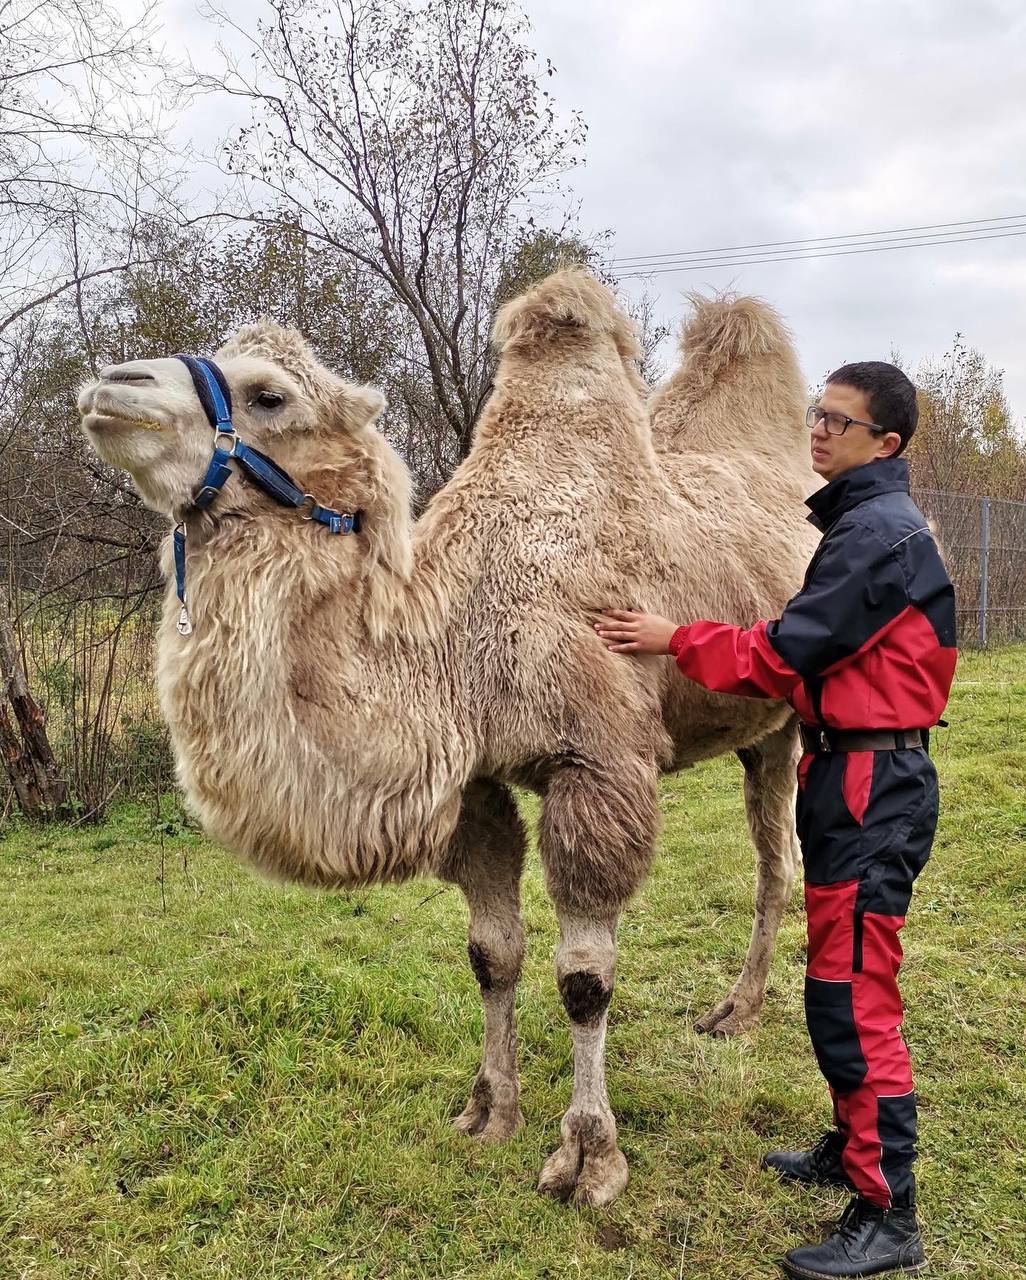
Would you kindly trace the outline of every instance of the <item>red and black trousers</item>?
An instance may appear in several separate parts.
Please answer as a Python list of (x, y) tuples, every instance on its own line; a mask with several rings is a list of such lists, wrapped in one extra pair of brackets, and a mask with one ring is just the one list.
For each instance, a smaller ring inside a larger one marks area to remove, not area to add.
[(908, 1051), (902, 1035), (903, 1006), (896, 978), (903, 958), (900, 940), (915, 880), (929, 857), (937, 820), (938, 793), (935, 767), (923, 747), (910, 749), (805, 755), (800, 763), (797, 826), (804, 862), (808, 947), (805, 999), (807, 1023), (814, 1050), (833, 1097), (835, 1122), (845, 1138), (843, 1165), (861, 1195), (882, 1206), (908, 1203), (914, 1198), (913, 1163), (916, 1157), (916, 1103)]

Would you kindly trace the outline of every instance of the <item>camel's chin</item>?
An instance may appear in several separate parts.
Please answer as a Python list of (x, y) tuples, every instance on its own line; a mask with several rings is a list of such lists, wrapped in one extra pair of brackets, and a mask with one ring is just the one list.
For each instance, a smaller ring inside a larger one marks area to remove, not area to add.
[(130, 417), (105, 411), (99, 412), (93, 411), (82, 416), (83, 433), (98, 457), (111, 466), (128, 471), (135, 477), (139, 467), (148, 468), (152, 466), (162, 447), (159, 442), (163, 429), (154, 420)]

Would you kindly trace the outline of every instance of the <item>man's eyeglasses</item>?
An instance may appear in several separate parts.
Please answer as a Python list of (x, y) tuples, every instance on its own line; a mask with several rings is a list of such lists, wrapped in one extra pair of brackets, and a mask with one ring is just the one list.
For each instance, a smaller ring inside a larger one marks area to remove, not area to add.
[(813, 405), (808, 407), (806, 415), (806, 424), (809, 429), (814, 429), (821, 421), (828, 433), (839, 436), (844, 434), (848, 427), (853, 424), (865, 426), (875, 434), (886, 434), (886, 429), (876, 424), (857, 419), (835, 412), (828, 411), (819, 406)]

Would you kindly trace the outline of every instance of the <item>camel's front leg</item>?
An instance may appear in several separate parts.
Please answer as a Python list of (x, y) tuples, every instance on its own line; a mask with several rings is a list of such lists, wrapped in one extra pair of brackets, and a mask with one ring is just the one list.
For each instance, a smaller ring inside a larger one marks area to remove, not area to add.
[(523, 930), (520, 913), (519, 888), (526, 838), (512, 797), (506, 788), (492, 782), (474, 782), (464, 796), (459, 824), (440, 874), (461, 886), (470, 907), (468, 954), (483, 998), (485, 1026), (482, 1059), (466, 1108), (452, 1123), (461, 1131), (487, 1142), (500, 1141), (512, 1135), (522, 1124), (516, 1051), (515, 995), (524, 955)]
[(556, 971), (560, 995), (571, 1021), (574, 1049), (574, 1085), (570, 1106), (561, 1123), (561, 1145), (544, 1165), (539, 1182), (540, 1192), (583, 1205), (604, 1206), (616, 1198), (627, 1184), (627, 1161), (617, 1145), (617, 1128), (607, 1097), (604, 1064), (607, 1012), (614, 985), (616, 924), (621, 908), (649, 869), (654, 838), (656, 815), (654, 766), (626, 758), (609, 767), (595, 762), (559, 770), (546, 791), (541, 828), (541, 849), (549, 890), (556, 904), (560, 926)]
[(627, 1160), (617, 1146), (617, 1126), (608, 1101), (605, 1077), (605, 1044), (607, 1009), (613, 988), (615, 961), (615, 918), (603, 921), (575, 916), (559, 912), (561, 936), (556, 963), (557, 979), (563, 1002), (571, 1020), (574, 1051), (574, 1085), (570, 1106), (560, 1124), (562, 1143), (543, 1168), (539, 1182), (539, 1191), (563, 1200), (572, 1198), (579, 1205), (606, 1206), (622, 1192), (628, 1181)]
[(696, 1030), (724, 1037), (748, 1030), (757, 1023), (764, 999), (766, 983), (779, 926), (790, 895), (800, 859), (795, 823), (796, 768), (799, 752), (794, 721), (753, 746), (737, 751), (745, 770), (745, 800), (749, 826), (757, 857), (755, 908), (752, 932), (742, 971), (727, 997), (696, 1023)]

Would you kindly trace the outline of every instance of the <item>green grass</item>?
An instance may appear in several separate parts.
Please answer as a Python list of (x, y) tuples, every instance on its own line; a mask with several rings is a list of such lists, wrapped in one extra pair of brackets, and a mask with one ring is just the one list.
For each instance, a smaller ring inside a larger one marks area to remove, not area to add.
[[(163, 904), (160, 837), (146, 807), (124, 807), (104, 829), (9, 830), (0, 852), (0, 1277), (308, 1279), (323, 1277), (723, 1278), (777, 1276), (772, 1260), (837, 1214), (844, 1195), (789, 1190), (757, 1171), (763, 1149), (817, 1136), (829, 1113), (802, 1019), (803, 922), (797, 895), (783, 925), (761, 1028), (729, 1043), (695, 1036), (691, 1024), (736, 977), (749, 933), (753, 879), (736, 762), (725, 758), (666, 783), (661, 851), (653, 876), (624, 918), (608, 1048), (610, 1090), (632, 1176), (625, 1195), (606, 1212), (578, 1212), (536, 1196), (534, 1179), (557, 1138), (571, 1083), (570, 1037), (551, 973), (556, 925), (533, 863), (524, 889), (530, 953), (519, 1001), (525, 1129), (504, 1147), (484, 1149), (450, 1130), (447, 1118), (461, 1109), (479, 1058), (481, 1007), (465, 954), (465, 909), (459, 895), (428, 882), (334, 897), (264, 885), (195, 833), (166, 835)], [(1026, 648), (965, 656), (937, 754), (944, 812), (933, 859), (921, 879), (905, 936), (907, 1025), (921, 1096), (921, 1206), (934, 1277), (1026, 1278)]]

